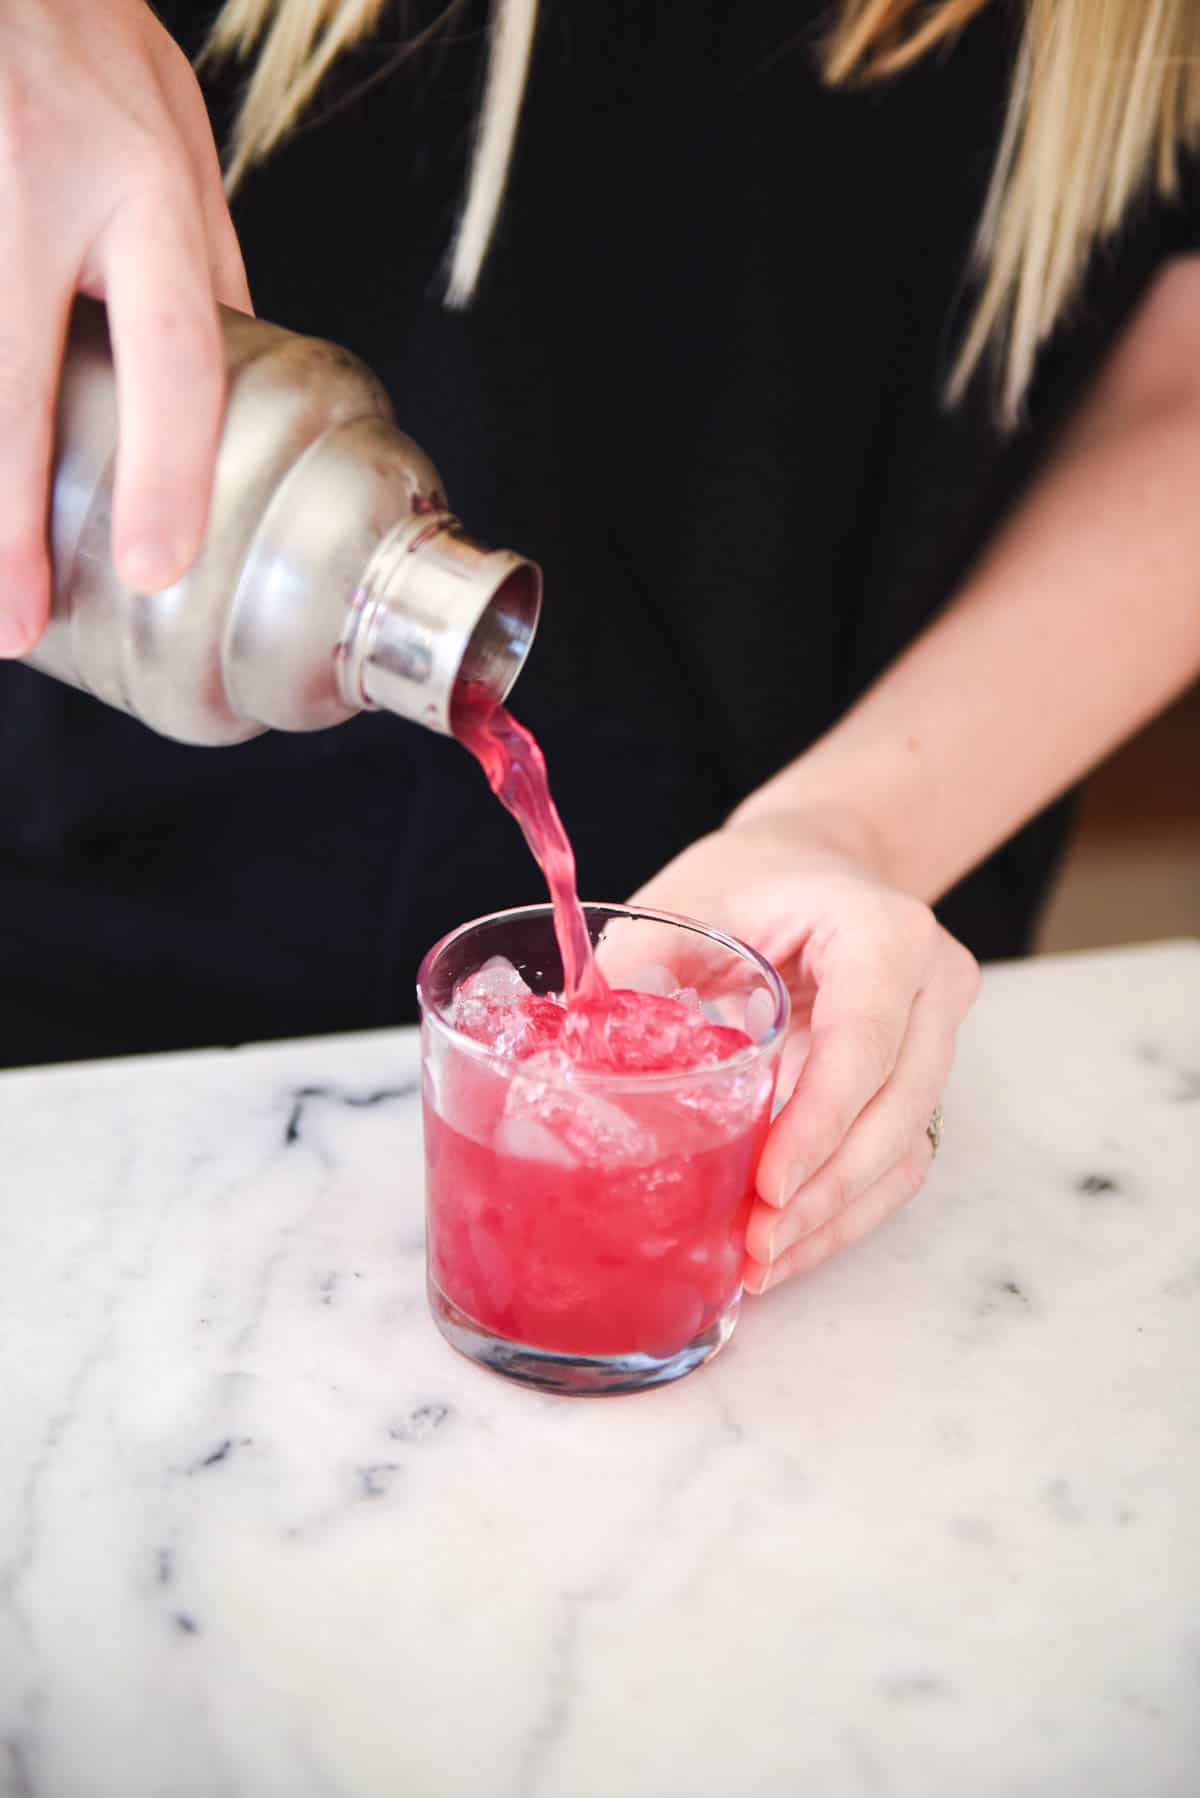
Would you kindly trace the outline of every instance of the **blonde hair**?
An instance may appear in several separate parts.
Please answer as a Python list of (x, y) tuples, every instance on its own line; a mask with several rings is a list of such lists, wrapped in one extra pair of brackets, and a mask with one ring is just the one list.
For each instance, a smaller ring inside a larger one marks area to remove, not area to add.
[[(951, 398), (959, 397), (991, 344), (1001, 364), (1001, 411), (1009, 423), (1017, 418), (1040, 349), (1076, 295), (1092, 249), (1116, 232), (1136, 196), (1150, 189), (1171, 197), (1179, 184), (1179, 150), (1200, 148), (1200, 4), (1186, 0), (1025, 0), (1025, 20), (1005, 123), (975, 244), (980, 292), (948, 385)], [(204, 55), (257, 56), (234, 128), (227, 174), (231, 187), (288, 134), (342, 50), (374, 28), (386, 0), (225, 0)], [(537, 0), (494, 0), (488, 71), (463, 210), (450, 257), (448, 299), (461, 306), (472, 294), (499, 214), (516, 136), (536, 18)], [(952, 39), (988, 1), (978, 0), (841, 0), (840, 14), (823, 48), (824, 75), (831, 84), (878, 80), (897, 74), (939, 43)]]
[[(226, 165), (226, 187), (232, 194), (250, 166), (268, 156), (292, 130), (341, 52), (373, 30), (387, 0), (225, 0), (200, 57), (202, 62), (233, 56), (245, 61), (258, 51), (234, 124)], [(451, 305), (464, 306), (472, 296), (498, 219), (515, 142), (537, 15), (537, 0), (493, 0), (487, 80), (478, 117), (465, 200), (449, 259), (447, 298)], [(431, 38), (460, 2), (449, 0), (439, 17), (406, 47), (410, 51)]]

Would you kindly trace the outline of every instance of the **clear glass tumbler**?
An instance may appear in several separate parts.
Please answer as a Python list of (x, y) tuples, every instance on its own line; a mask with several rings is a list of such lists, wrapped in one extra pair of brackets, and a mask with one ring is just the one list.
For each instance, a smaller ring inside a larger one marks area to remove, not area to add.
[(505, 911), (462, 926), (432, 948), (420, 968), (429, 1302), (438, 1327), (455, 1348), (493, 1370), (546, 1390), (577, 1394), (633, 1391), (680, 1377), (714, 1355), (733, 1331), (741, 1298), (745, 1227), (788, 1020), (788, 993), (772, 964), (738, 940), (693, 920), (626, 907), (593, 904), (583, 907), (598, 959), (612, 984), (693, 987), (710, 1019), (745, 1031), (751, 1042), (716, 1065), (675, 1073), (625, 1074), (565, 1069), (554, 1057), (506, 1058), (458, 1031), (448, 1022), (459, 985), (498, 955), (511, 962), (536, 994), (562, 991), (562, 972), (549, 905)]

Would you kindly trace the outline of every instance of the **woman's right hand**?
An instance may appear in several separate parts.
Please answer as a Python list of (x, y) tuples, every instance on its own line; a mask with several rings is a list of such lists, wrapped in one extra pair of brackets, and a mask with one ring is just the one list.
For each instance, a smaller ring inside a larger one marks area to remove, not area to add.
[(46, 522), (58, 376), (73, 297), (79, 292), (106, 300), (117, 375), (120, 428), (113, 517), (113, 552), (120, 574), (134, 588), (154, 591), (180, 577), (195, 556), (204, 532), (224, 398), (224, 360), (215, 302), (251, 311), (243, 263), (223, 193), (217, 155), (200, 89), (185, 57), (142, 0), (5, 0), (0, 15), (0, 299), (0, 655), (19, 656), (34, 645), (46, 621), (50, 590)]

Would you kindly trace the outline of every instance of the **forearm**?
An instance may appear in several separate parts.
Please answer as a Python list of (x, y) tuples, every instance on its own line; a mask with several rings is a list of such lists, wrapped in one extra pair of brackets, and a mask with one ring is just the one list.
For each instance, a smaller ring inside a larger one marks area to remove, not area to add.
[(743, 804), (730, 822), (786, 810), (823, 821), (892, 883), (931, 901), (1185, 687), (1200, 671), (1200, 278), (1187, 266), (1169, 275), (1138, 317), (1042, 476), (991, 545), (958, 597), (822, 740)]

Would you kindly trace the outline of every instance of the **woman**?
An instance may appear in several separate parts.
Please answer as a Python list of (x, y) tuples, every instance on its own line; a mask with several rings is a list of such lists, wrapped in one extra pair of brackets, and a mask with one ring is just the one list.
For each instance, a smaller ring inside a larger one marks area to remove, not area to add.
[[(627, 891), (728, 925), (784, 967), (797, 1000), (800, 1079), (763, 1155), (749, 1243), (759, 1290), (863, 1234), (917, 1190), (937, 1143), (930, 1125), (982, 956), (1019, 952), (1061, 840), (1063, 815), (1042, 810), (1200, 667), (1200, 305), (1195, 213), (1180, 185), (1200, 129), (1200, 26), (1184, 0), (1083, 9), (960, 1), (848, 0), (835, 20), (794, 0), (565, 4), (499, 6), (474, 170), (468, 170), (489, 20), (472, 0), (445, 9), (229, 0), (204, 67), (207, 103), (238, 177), (230, 225), (207, 113), (186, 60), (204, 45), (212, 9), (182, 0), (158, 8), (185, 55), (139, 0), (8, 0), (0, 27), (8, 283), (0, 305), (4, 648), (18, 654), (36, 637), (47, 602), (42, 525), (56, 363), (74, 290), (107, 298), (118, 361), (123, 425), (113, 546), (128, 580), (151, 590), (179, 575), (199, 542), (221, 401), (213, 301), (249, 305), (238, 240), (262, 315), (346, 342), (386, 379), (401, 421), (432, 453), (470, 530), (534, 554), (548, 574), (544, 633), (518, 690), (518, 710), (542, 737), (589, 896)], [(221, 755), (179, 748), (23, 669), (11, 669), (0, 700), (0, 851), (5, 859), (4, 1052), (10, 1062), (349, 1027), (405, 1018), (413, 964), (429, 940), (469, 913), (537, 896), (537, 874), (461, 750), (378, 716), (308, 740), (273, 737)], [(444, 250), (458, 228), (448, 284), (470, 307), (446, 309)]]

